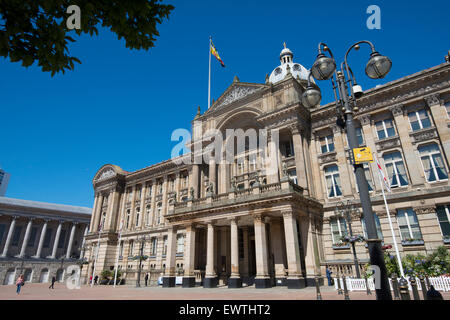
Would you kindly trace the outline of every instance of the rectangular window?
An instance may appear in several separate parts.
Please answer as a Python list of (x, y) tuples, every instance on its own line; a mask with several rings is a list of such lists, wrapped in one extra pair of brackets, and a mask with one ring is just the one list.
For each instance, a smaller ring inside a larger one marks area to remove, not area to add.
[(415, 131), (422, 129), (427, 128), (431, 126), (431, 122), (428, 113), (425, 109), (420, 109), (422, 110), (415, 111), (408, 113), (408, 115), (412, 130)]
[(375, 123), (376, 129), (377, 131), (378, 139), (383, 139), (388, 137), (395, 136), (395, 131), (394, 124), (392, 120), (393, 119), (384, 119), (386, 120), (379, 121)]
[(155, 237), (154, 236), (151, 240), (151, 254), (152, 256), (156, 256), (157, 252), (157, 238)]
[(408, 185), (408, 181), (405, 168), (402, 157), (400, 152), (393, 152), (383, 156), (385, 163), (386, 170), (388, 174), (391, 188)]
[(20, 239), (22, 230), (22, 226), (16, 226), (14, 232), (11, 245), (14, 246), (18, 246)]
[(138, 207), (137, 209), (136, 207), (136, 211), (135, 214), (136, 212), (135, 222), (135, 226), (137, 227), (139, 226), (140, 218), (140, 207)]
[(327, 135), (329, 136), (322, 137), (319, 139), (321, 147), (321, 152), (324, 153), (330, 152), (334, 151), (334, 146), (333, 135)]
[(34, 247), (37, 235), (38, 228), (36, 227), (32, 227), (30, 236), (27, 246), (30, 247)]
[(421, 158), (426, 178), (428, 182), (440, 181), (441, 180), (446, 180), (448, 177), (444, 163), (439, 148), (437, 144), (429, 144), (431, 145), (421, 146), (418, 148)]
[(285, 157), (290, 157), (294, 155), (294, 151), (293, 147), (292, 140), (290, 140), (284, 143)]
[(450, 237), (450, 205), (445, 205), (447, 206), (437, 206), (437, 210), (436, 212), (438, 219), (440, 227), (443, 237)]
[(58, 242), (57, 248), (63, 248), (65, 243), (66, 230), (61, 230), (60, 236)]
[(412, 207), (407, 209), (402, 209), (398, 210), (397, 217), (398, 224), (400, 229), (401, 240), (416, 239), (414, 240), (422, 239), (422, 235), (419, 226), (418, 220), (416, 215)]
[(337, 164), (332, 166), (327, 167), (324, 169), (325, 173), (325, 177), (327, 188), (328, 197), (330, 198), (337, 197), (342, 195), (340, 179), (339, 173)]
[(184, 236), (183, 234), (179, 234), (178, 236), (177, 234), (177, 253), (183, 253), (184, 251)]
[(45, 235), (43, 247), (45, 248), (49, 248), (52, 235), (52, 229), (50, 228), (48, 228)]
[(164, 236), (163, 239), (163, 255), (167, 255), (168, 238), (167, 236)]
[(338, 217), (340, 218), (331, 218), (330, 221), (332, 236), (332, 238), (333, 244), (342, 242), (341, 241), (341, 237), (347, 235), (347, 228), (346, 223), (344, 218)]

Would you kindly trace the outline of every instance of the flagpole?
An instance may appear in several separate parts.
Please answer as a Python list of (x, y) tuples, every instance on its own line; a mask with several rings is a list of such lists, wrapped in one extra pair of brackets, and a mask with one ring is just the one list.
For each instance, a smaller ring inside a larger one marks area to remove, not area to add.
[(211, 78), (211, 44), (212, 38), (210, 35), (209, 40), (209, 69), (208, 86), (208, 110), (210, 107), (210, 100), (211, 102), (210, 96)]
[[(393, 239), (394, 248), (395, 250), (400, 271), (402, 277), (404, 277), (404, 273), (400, 256), (394, 231), (388, 205), (387, 202), (384, 190), (384, 184), (382, 180), (381, 173), (380, 169), (379, 168), (378, 173), (379, 179), (382, 191), (382, 193), (386, 209), (388, 219)], [(377, 163), (378, 165), (378, 159), (376, 159)]]
[[(118, 242), (117, 251), (115, 266), (114, 283), (113, 287), (115, 288), (116, 286), (118, 264), (119, 260), (120, 248), (122, 232), (121, 227), (120, 229)], [(122, 227), (122, 222), (121, 225)]]
[(96, 266), (99, 250), (100, 241), (100, 237), (101, 229), (99, 231), (98, 241), (97, 243), (96, 254), (94, 262), (94, 266), (92, 276), (91, 287), (92, 287), (94, 283), (95, 273)]

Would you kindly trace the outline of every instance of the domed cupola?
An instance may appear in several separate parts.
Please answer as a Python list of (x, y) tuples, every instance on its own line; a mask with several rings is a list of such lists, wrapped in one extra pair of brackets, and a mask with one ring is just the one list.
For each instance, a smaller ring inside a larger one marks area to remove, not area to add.
[(290, 49), (286, 47), (286, 43), (283, 43), (284, 47), (280, 54), (280, 59), (281, 65), (274, 69), (270, 75), (269, 80), (270, 83), (274, 84), (284, 79), (289, 71), (295, 79), (298, 77), (302, 80), (307, 81), (309, 71), (304, 67), (300, 64), (293, 62), (293, 53)]

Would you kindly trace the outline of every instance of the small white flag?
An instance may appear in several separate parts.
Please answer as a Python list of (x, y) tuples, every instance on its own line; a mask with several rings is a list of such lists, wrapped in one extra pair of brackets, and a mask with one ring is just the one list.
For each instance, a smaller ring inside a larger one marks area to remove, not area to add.
[(388, 179), (386, 177), (376, 156), (374, 152), (374, 157), (376, 161), (377, 166), (380, 174), (388, 192), (392, 192), (391, 191)]

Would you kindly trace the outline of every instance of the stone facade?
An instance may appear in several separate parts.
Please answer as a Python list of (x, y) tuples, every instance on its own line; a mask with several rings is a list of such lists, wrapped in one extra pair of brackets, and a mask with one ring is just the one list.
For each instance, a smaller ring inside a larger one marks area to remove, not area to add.
[[(307, 85), (300, 68), (292, 62), (293, 54), (286, 47), (280, 56), (283, 78), (272, 83), (267, 75), (265, 84), (243, 83), (236, 77), (231, 85), (205, 113), (198, 113), (192, 123), (193, 142), (189, 146), (193, 151), (196, 144), (204, 146), (210, 141), (203, 133), (215, 128), (225, 137), (226, 129), (275, 129), (279, 137), (278, 145), (269, 133), (267, 150), (247, 148), (241, 153), (235, 152), (231, 163), (217, 163), (213, 157), (209, 162), (167, 161), (133, 172), (127, 172), (114, 165), (104, 165), (93, 178), (95, 200), (90, 230), (85, 239), (92, 249), (88, 252), (89, 266), (84, 269), (84, 279), (105, 269), (113, 269), (117, 257), (126, 282), (133, 284), (136, 280), (138, 261), (130, 259), (138, 254), (140, 247), (139, 236), (147, 235), (143, 253), (150, 258), (143, 263), (143, 274), (150, 273), (152, 280), (163, 275), (163, 286), (174, 286), (176, 275), (183, 275), (183, 286), (188, 287), (197, 283), (210, 288), (224, 283), (231, 287), (240, 287), (242, 283), (255, 284), (258, 289), (282, 284), (296, 289), (314, 284), (315, 277), (324, 277), (325, 265), (350, 275), (355, 273), (351, 251), (339, 239), (345, 233), (346, 223), (336, 220), (335, 207), (341, 201), (352, 200), (356, 207), (352, 215), (352, 226), (354, 234), (364, 234), (355, 178), (348, 157), (348, 146), (345, 130), (336, 125), (336, 108), (333, 103), (309, 109), (302, 105), (301, 96)], [(361, 145), (369, 147), (375, 152), (391, 184), (392, 191), (387, 197), (397, 239), (402, 241), (401, 254), (417, 252), (428, 253), (447, 242), (450, 195), (448, 176), (450, 149), (450, 63), (445, 63), (366, 91), (358, 101), (359, 109), (356, 114)], [(392, 244), (392, 238), (388, 223), (375, 162), (367, 165), (367, 176), (372, 187), (371, 196), (374, 211), (379, 218), (381, 235), (385, 244)], [(368, 252), (362, 242), (356, 246), (361, 265), (368, 261)], [(275, 154), (275, 172), (268, 170), (265, 158), (268, 153)], [(100, 247), (95, 272), (93, 261), (97, 243)], [(197, 156), (194, 151), (176, 159), (193, 159)], [(120, 246), (118, 240), (119, 226), (123, 226)]]
[(88, 208), (54, 204), (0, 197), (0, 278), (3, 284), (14, 284), (20, 273), (24, 274), (26, 282), (46, 282), (51, 281), (52, 276), (56, 276), (58, 281), (64, 281), (66, 268), (70, 265), (77, 264), (84, 254), (82, 251), (84, 236), (87, 231), (92, 210)]

